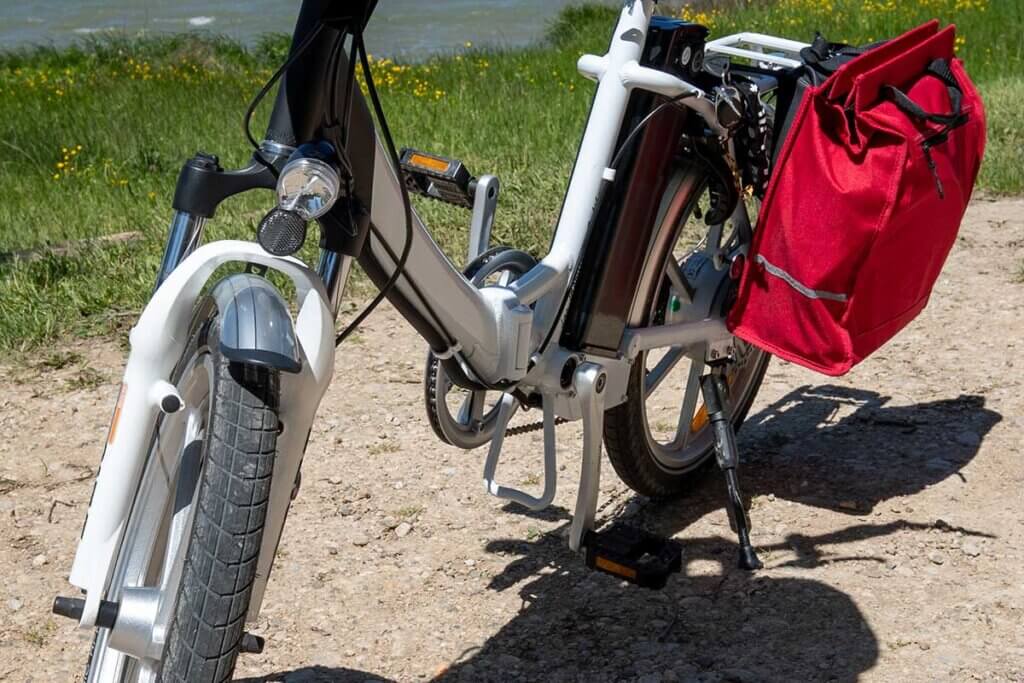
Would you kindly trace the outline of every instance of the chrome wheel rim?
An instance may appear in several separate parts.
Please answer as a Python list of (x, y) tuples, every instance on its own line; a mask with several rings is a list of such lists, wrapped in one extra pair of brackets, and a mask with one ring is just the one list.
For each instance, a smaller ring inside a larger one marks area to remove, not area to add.
[(475, 391), (464, 389), (453, 384), (440, 364), (437, 377), (439, 395), (436, 416), (446, 436), (452, 444), (464, 448), (474, 448), (489, 442), (495, 430), (501, 395), (499, 392)]
[[(672, 347), (658, 354), (644, 354), (645, 380), (643, 414), (647, 443), (659, 468), (672, 473), (682, 473), (702, 464), (713, 444), (713, 439), (700, 393), (700, 379), (707, 371), (704, 359), (704, 345), (689, 350)], [(730, 391), (730, 407), (747, 405), (756, 384), (763, 353), (739, 340), (734, 340), (737, 350), (737, 362), (730, 364), (726, 376)], [(670, 394), (675, 400), (652, 401), (659, 387), (648, 389), (652, 366), (656, 368), (659, 364), (676, 366), (659, 383), (663, 387), (677, 378), (682, 379), (680, 392)]]
[(111, 580), (107, 599), (122, 604), (115, 629), (98, 629), (87, 683), (155, 683), (177, 596), (196, 504), (209, 419), (214, 372), (209, 351), (199, 350), (186, 363), (176, 385), (185, 405), (180, 412), (160, 417)]

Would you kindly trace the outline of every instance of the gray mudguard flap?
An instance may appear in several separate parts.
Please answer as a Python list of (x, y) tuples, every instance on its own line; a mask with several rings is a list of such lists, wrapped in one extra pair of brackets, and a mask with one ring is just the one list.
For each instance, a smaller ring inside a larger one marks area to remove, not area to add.
[(287, 304), (276, 288), (263, 278), (252, 274), (240, 273), (228, 276), (217, 283), (211, 293), (220, 315), (220, 350), (231, 361), (275, 368), (284, 372), (297, 373), (302, 368), (292, 320)]

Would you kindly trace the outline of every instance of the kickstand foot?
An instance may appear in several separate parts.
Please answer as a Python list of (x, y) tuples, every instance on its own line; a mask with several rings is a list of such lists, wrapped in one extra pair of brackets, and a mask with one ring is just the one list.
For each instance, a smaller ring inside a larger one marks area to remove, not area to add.
[(732, 530), (737, 534), (739, 545), (738, 567), (750, 571), (762, 568), (763, 564), (759, 559), (750, 540), (750, 522), (742, 501), (737, 470), (739, 462), (735, 434), (726, 397), (728, 390), (722, 372), (722, 366), (712, 366), (712, 372), (700, 379), (703, 398), (714, 437), (716, 460), (725, 478), (727, 494), (727, 511)]

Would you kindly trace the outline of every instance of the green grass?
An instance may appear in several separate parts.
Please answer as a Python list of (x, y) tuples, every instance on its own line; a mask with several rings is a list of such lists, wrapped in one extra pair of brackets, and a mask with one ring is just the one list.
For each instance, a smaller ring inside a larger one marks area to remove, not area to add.
[[(28, 349), (59, 338), (122, 330), (148, 298), (161, 251), (175, 179), (182, 161), (198, 149), (219, 154), (225, 166), (242, 165), (249, 155), (241, 130), (241, 117), (247, 102), (281, 60), (288, 46), (285, 37), (271, 36), (249, 50), (229, 40), (180, 37), (139, 39), (109, 38), (59, 50), (41, 48), (0, 55), (0, 349)], [(574, 69), (578, 54), (605, 50), (615, 11), (583, 6), (567, 10), (552, 26), (547, 41), (532, 48), (497, 52), (471, 48), (413, 65), (374, 60), (376, 77), (397, 142), (460, 157), (477, 173), (494, 172), (502, 179), (502, 192), (494, 239), (539, 253), (548, 243), (593, 89)], [(1024, 98), (1024, 47), (1019, 39), (1024, 26), (1020, 3), (1003, 0), (923, 0), (917, 3), (871, 0), (745, 2), (734, 0), (729, 9), (693, 17), (707, 21), (717, 36), (743, 28), (809, 39), (816, 28), (832, 39), (857, 43), (892, 35), (933, 15), (956, 23), (965, 40), (957, 48), (983, 92), (989, 112), (989, 146), (980, 184), (991, 194), (1020, 193), (1024, 185), (1024, 119), (1019, 104)], [(207, 230), (210, 238), (251, 236), (270, 199), (266, 193), (254, 193), (227, 201)], [(417, 203), (442, 246), (456, 257), (464, 251), (467, 214), (435, 202)], [(129, 231), (142, 233), (139, 241), (83, 247), (71, 253), (47, 254), (44, 246)], [(40, 249), (42, 258), (20, 261), (3, 258), (2, 253)]]

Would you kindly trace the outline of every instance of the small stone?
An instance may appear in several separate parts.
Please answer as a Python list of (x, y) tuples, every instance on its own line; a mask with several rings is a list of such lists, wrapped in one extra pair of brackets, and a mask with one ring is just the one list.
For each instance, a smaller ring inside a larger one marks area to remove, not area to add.
[(510, 654), (503, 654), (498, 656), (497, 661), (498, 665), (503, 668), (509, 669), (518, 667), (521, 663), (520, 658)]
[(328, 477), (327, 481), (332, 485), (338, 485), (342, 484), (343, 480), (341, 476), (335, 475), (331, 475), (333, 476)]
[(935, 470), (953, 470), (952, 462), (942, 458), (933, 458), (925, 461), (925, 468)]
[(634, 498), (627, 503), (621, 514), (622, 518), (629, 518), (638, 514), (642, 508), (642, 504)]
[(934, 550), (929, 552), (927, 556), (929, 560), (933, 563), (937, 565), (942, 565), (945, 561), (945, 557), (940, 551)]
[(975, 447), (980, 445), (982, 441), (981, 436), (975, 432), (967, 430), (959, 433), (955, 438), (956, 442), (961, 445), (971, 447)]
[(704, 669), (708, 669), (714, 665), (715, 659), (709, 655), (705, 654), (697, 656), (695, 660), (697, 665)]
[(918, 646), (921, 650), (929, 650), (930, 648), (930, 644), (926, 642), (920, 642), (919, 641)]
[(971, 557), (976, 557), (982, 553), (980, 546), (971, 540), (966, 540), (961, 544), (960, 548), (963, 553)]
[(341, 503), (338, 508), (337, 511), (340, 516), (350, 516), (355, 513), (353, 508), (350, 504), (346, 503)]
[(356, 532), (350, 539), (353, 545), (362, 547), (369, 544), (369, 539), (366, 535)]
[(40, 554), (33, 557), (32, 562), (33, 567), (40, 567), (48, 563), (48, 557), (44, 554)]
[(412, 530), (412, 525), (407, 522), (401, 522), (395, 529), (395, 534), (400, 538), (407, 536)]
[(759, 683), (763, 678), (746, 669), (736, 668), (730, 668), (719, 671), (724, 680), (732, 683)]
[(865, 571), (865, 575), (873, 579), (878, 579), (882, 578), (883, 574), (880, 567), (876, 564), (871, 564)]
[(714, 605), (711, 600), (702, 596), (686, 596), (680, 600), (680, 607), (689, 610), (696, 612), (700, 612), (710, 608)]
[(473, 567), (476, 565), (476, 561), (473, 559), (466, 559), (465, 561), (464, 559), (464, 564), (468, 567)]
[(857, 510), (859, 507), (857, 502), (852, 500), (843, 500), (838, 504), (840, 509), (851, 510)]
[(684, 662), (677, 662), (672, 669), (680, 680), (685, 680), (697, 675), (698, 671), (698, 668), (692, 664)]
[(16, 598), (11, 598), (7, 604), (8, 608), (12, 611), (16, 611), (20, 610), (23, 605), (22, 601)]

